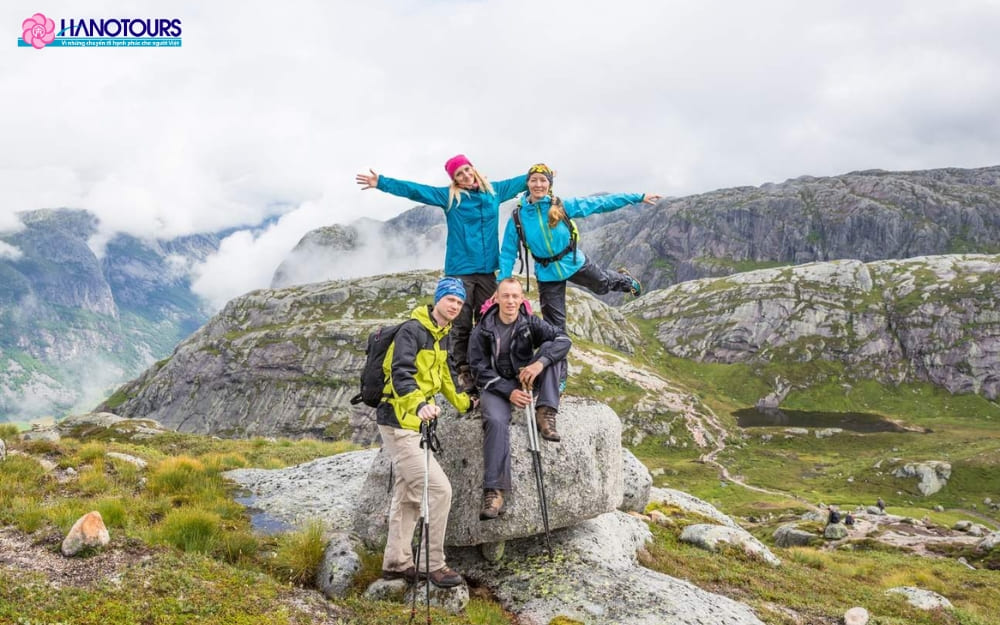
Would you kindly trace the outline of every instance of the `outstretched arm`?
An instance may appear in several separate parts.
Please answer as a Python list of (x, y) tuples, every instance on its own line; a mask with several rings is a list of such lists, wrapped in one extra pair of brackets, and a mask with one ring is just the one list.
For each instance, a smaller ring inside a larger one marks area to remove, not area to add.
[(417, 183), (394, 179), (377, 173), (371, 168), (368, 174), (362, 173), (356, 175), (356, 181), (362, 191), (374, 188), (393, 195), (407, 198), (420, 203), (447, 208), (448, 198), (448, 187), (434, 187)]

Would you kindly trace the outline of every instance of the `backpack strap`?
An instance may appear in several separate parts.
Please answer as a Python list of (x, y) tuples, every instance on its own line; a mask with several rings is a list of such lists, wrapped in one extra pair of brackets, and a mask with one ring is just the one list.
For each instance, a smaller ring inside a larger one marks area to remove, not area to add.
[(518, 259), (520, 263), (519, 273), (524, 271), (526, 278), (525, 294), (530, 290), (530, 268), (527, 257), (530, 252), (524, 234), (523, 228), (520, 217), (520, 210), (522, 206), (521, 199), (519, 199), (516, 206), (512, 212), (512, 218), (514, 222), (519, 241), (518, 248)]

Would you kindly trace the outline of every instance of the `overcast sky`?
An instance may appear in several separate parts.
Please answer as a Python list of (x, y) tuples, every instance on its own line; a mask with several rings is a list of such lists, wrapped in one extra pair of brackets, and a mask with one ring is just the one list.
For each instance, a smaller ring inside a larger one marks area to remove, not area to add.
[[(64, 206), (90, 209), (100, 217), (103, 231), (93, 248), (115, 231), (160, 237), (259, 223), (268, 216), (282, 215), (272, 227), (234, 234), (211, 261), (195, 269), (197, 290), (217, 305), (247, 290), (267, 285), (276, 266), (308, 229), (365, 216), (388, 218), (413, 204), (375, 191), (359, 193), (353, 175), (370, 167), (394, 177), (445, 185), (444, 160), (461, 151), (490, 179), (508, 178), (543, 160), (559, 171), (554, 189), (563, 196), (606, 191), (646, 191), (678, 196), (724, 187), (778, 182), (804, 174), (823, 176), (876, 167), (889, 170), (984, 166), (1000, 164), (1000, 2), (951, 0), (856, 2), (618, 0), (614, 2), (398, 0), (143, 2), (13, 0), (0, 7), (6, 42), (0, 46), (0, 89), (5, 113), (0, 120), (0, 230), (16, 227), (15, 211)], [(184, 46), (178, 49), (17, 48), (22, 22), (37, 11), (54, 19), (179, 18)]]

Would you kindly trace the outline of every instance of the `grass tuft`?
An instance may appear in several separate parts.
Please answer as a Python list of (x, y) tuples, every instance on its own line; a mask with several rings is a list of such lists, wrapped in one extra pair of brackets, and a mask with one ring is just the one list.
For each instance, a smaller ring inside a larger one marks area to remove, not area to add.
[(311, 520), (300, 529), (280, 536), (275, 556), (270, 563), (271, 568), (279, 579), (302, 585), (312, 584), (322, 563), (326, 546), (325, 529), (323, 523), (318, 520)]

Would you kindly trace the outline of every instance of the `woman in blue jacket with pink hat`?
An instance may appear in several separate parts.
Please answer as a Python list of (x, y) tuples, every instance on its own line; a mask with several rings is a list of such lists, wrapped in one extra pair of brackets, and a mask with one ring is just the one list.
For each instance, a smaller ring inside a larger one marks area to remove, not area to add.
[(497, 182), (492, 184), (477, 171), (465, 155), (459, 154), (448, 160), (444, 167), (452, 182), (449, 186), (435, 187), (380, 175), (371, 169), (369, 174), (358, 174), (355, 180), (365, 190), (373, 188), (422, 203), (443, 208), (446, 216), (447, 234), (444, 274), (462, 279), (467, 296), (459, 317), (453, 322), (453, 358), (458, 369), (460, 390), (471, 388), (472, 380), (468, 373), (467, 350), (474, 314), (478, 319), (480, 306), (496, 291), (496, 272), (500, 266), (498, 249), (499, 227), (499, 204), (515, 197), (524, 190), (527, 176), (523, 175)]
[(575, 229), (568, 220), (598, 213), (607, 212), (638, 203), (655, 204), (662, 196), (639, 193), (628, 193), (561, 199), (552, 195), (552, 184), (554, 172), (542, 163), (531, 166), (527, 176), (528, 193), (515, 210), (520, 218), (508, 220), (501, 247), (498, 281), (511, 276), (517, 258), (520, 237), (516, 221), (520, 222), (525, 244), (534, 261), (542, 315), (545, 320), (561, 329), (566, 331), (565, 297), (567, 281), (583, 286), (597, 294), (605, 294), (611, 291), (627, 292), (637, 296), (641, 293), (641, 284), (622, 268), (616, 272), (604, 270), (588, 259), (582, 250), (578, 249)]

